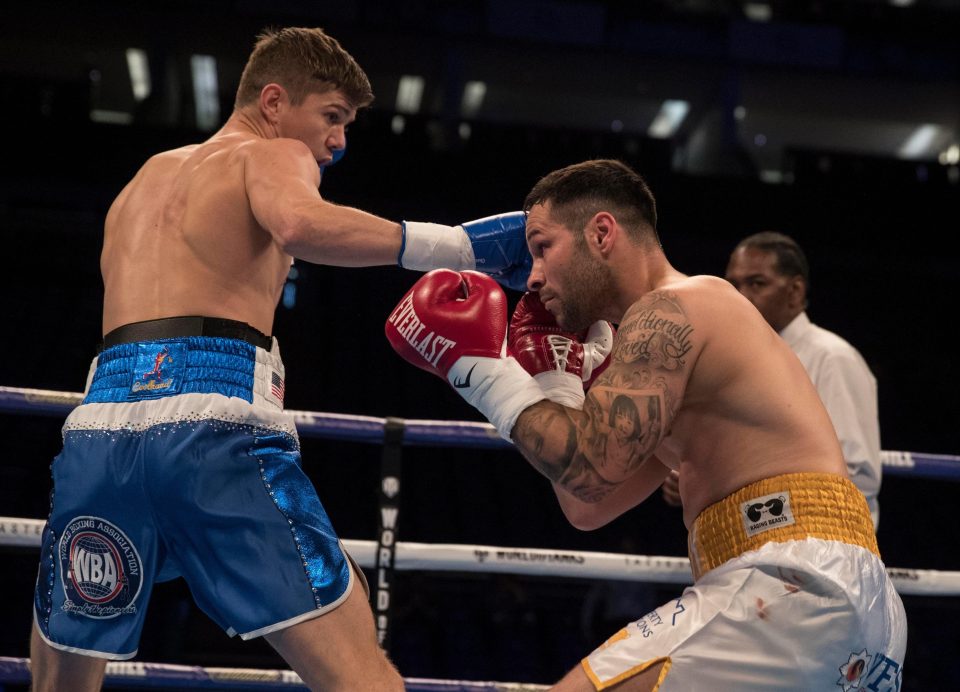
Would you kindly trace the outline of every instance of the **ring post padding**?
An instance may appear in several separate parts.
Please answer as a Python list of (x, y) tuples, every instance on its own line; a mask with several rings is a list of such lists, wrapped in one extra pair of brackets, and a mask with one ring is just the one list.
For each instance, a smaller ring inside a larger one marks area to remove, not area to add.
[(389, 650), (391, 599), (391, 585), (393, 581), (396, 547), (398, 537), (401, 482), (402, 448), (405, 430), (405, 421), (399, 418), (386, 418), (383, 431), (383, 446), (381, 458), (381, 473), (379, 493), (379, 506), (377, 552), (375, 558), (376, 583), (372, 593), (378, 640), (382, 648)]

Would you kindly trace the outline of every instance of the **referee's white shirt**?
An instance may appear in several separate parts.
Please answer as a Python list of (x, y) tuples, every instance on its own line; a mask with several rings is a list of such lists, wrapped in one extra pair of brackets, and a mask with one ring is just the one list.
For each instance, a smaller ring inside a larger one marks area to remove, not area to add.
[(878, 494), (881, 482), (880, 440), (876, 380), (862, 356), (851, 344), (836, 334), (812, 323), (803, 311), (779, 333), (798, 357), (815, 386), (829, 414), (840, 442), (850, 478), (866, 497), (876, 530), (879, 519)]

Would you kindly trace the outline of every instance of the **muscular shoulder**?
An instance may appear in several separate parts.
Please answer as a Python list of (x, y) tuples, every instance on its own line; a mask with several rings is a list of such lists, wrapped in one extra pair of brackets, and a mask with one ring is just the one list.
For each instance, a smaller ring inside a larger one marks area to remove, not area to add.
[(661, 285), (641, 297), (625, 313), (617, 335), (618, 355), (625, 363), (642, 359), (669, 371), (680, 371), (696, 362), (705, 348), (712, 344), (724, 352), (735, 347), (740, 337), (763, 334), (768, 338), (775, 336), (755, 308), (725, 280), (710, 276), (681, 277)]
[(716, 315), (717, 311), (742, 309), (750, 304), (726, 280), (713, 276), (701, 275), (699, 276), (685, 276), (663, 284), (645, 294), (630, 307), (625, 316), (624, 323), (630, 316), (654, 311), (665, 314), (682, 314), (688, 319), (704, 319)]
[(696, 327), (691, 317), (688, 304), (691, 300), (686, 287), (688, 279), (684, 279), (658, 288), (645, 294), (629, 307), (621, 321), (615, 342), (614, 360), (626, 363), (645, 361), (652, 366), (670, 370), (681, 369), (689, 354), (694, 350), (694, 332)]
[(156, 153), (149, 157), (144, 163), (138, 171), (137, 176), (141, 178), (159, 173), (166, 174), (170, 169), (179, 167), (186, 161), (198, 150), (201, 145), (194, 144)]
[(260, 161), (269, 161), (273, 159), (304, 161), (309, 161), (316, 165), (309, 147), (301, 141), (290, 138), (283, 138), (265, 139), (257, 138), (244, 143), (238, 150), (243, 156)]
[(200, 148), (203, 144), (193, 144), (157, 153), (150, 157), (146, 163), (159, 163), (171, 161), (181, 161), (188, 158)]
[(274, 139), (258, 139), (247, 142), (237, 150), (237, 154), (243, 158), (248, 176), (265, 176), (277, 179), (292, 177), (308, 179), (319, 183), (319, 168), (308, 146), (297, 139), (283, 138)]
[(728, 281), (719, 277), (710, 275), (697, 275), (693, 276), (687, 276), (661, 286), (662, 289), (674, 292), (692, 307), (698, 305), (740, 304), (747, 301)]

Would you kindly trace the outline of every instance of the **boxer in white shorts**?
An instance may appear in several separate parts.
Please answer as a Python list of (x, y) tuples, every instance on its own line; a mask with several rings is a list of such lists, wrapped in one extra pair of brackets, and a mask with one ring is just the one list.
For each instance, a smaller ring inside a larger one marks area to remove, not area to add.
[[(906, 638), (904, 611), (878, 556), (868, 510), (859, 491), (848, 481), (829, 474), (792, 474), (752, 484), (707, 509), (698, 517), (690, 534), (690, 557), (696, 571), (705, 570), (683, 594), (625, 627), (582, 661), (582, 667), (597, 690), (606, 689), (659, 665), (659, 691), (702, 689), (740, 691), (782, 689), (805, 690), (900, 690)], [(824, 493), (840, 499), (835, 505), (818, 501)], [(760, 504), (760, 517), (754, 522), (746, 512)], [(756, 541), (746, 536), (752, 526)], [(756, 548), (746, 547), (767, 540)]]
[[(506, 295), (490, 279), (471, 272), (433, 271), (418, 281), (387, 320), (387, 337), (407, 361), (442, 377), (494, 424), (551, 483), (562, 510), (572, 525), (588, 531), (609, 523), (657, 491), (671, 469), (678, 470), (695, 584), (680, 597), (627, 626), (568, 673), (553, 689), (562, 692), (672, 690), (888, 690), (901, 685), (906, 635), (904, 609), (881, 563), (866, 500), (849, 480), (839, 443), (826, 410), (800, 361), (748, 300), (718, 276), (686, 276), (669, 264), (659, 240), (655, 199), (643, 179), (620, 161), (594, 160), (568, 166), (542, 177), (525, 199), (527, 241), (533, 260), (528, 289), (508, 323)], [(611, 345), (598, 350), (601, 321), (618, 325)]]

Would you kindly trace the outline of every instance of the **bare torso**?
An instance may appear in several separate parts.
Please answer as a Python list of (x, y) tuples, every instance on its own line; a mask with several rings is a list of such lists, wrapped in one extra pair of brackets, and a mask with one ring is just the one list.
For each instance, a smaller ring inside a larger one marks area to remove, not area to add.
[(203, 143), (152, 156), (117, 198), (107, 215), (101, 264), (105, 290), (103, 321), (104, 333), (129, 322), (181, 315), (204, 315), (244, 321), (266, 334), (272, 334), (273, 317), (292, 259), (275, 243), (273, 237), (260, 226), (251, 211), (244, 182), (245, 161), (251, 147), (257, 145), (258, 138), (248, 133), (218, 134)]
[(688, 526), (704, 508), (749, 483), (774, 475), (797, 472), (824, 472), (846, 475), (841, 449), (828, 416), (805, 369), (783, 340), (769, 327), (752, 305), (724, 280), (712, 277), (690, 277), (660, 288), (676, 292), (695, 331), (700, 331), (697, 350), (679, 409), (667, 435), (655, 453), (666, 466), (679, 469), (685, 522)]
[[(602, 526), (644, 500), (662, 484), (670, 468), (679, 469), (685, 522), (689, 527), (703, 509), (748, 484), (772, 476), (797, 472), (847, 473), (840, 446), (826, 410), (800, 361), (754, 307), (725, 280), (708, 276), (689, 277), (670, 269), (652, 286), (641, 287), (639, 297), (626, 310), (616, 335), (610, 365), (590, 388), (582, 411), (567, 409), (548, 401), (529, 407), (518, 419), (512, 437), (525, 457), (553, 481), (558, 501), (572, 524), (586, 530)], [(632, 450), (612, 442), (617, 435), (609, 413), (626, 398), (633, 402), (640, 422)]]

